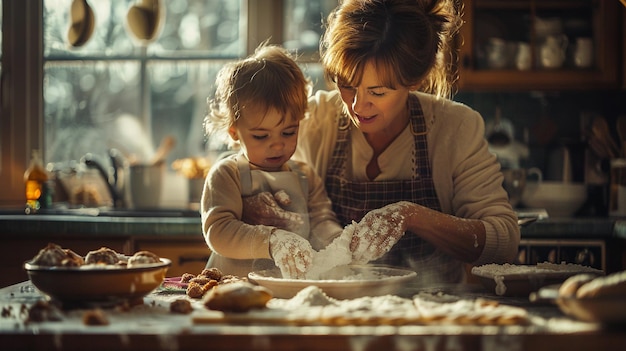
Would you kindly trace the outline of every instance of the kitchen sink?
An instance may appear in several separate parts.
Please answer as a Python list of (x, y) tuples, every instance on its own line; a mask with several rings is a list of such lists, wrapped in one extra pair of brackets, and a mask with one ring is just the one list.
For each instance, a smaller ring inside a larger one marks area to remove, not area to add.
[[(106, 208), (53, 208), (51, 209), (40, 209), (35, 215), (68, 215), (81, 216), (104, 217), (168, 217), (172, 218), (179, 217), (186, 217), (191, 218), (196, 217), (200, 218), (200, 214), (198, 210), (184, 209), (170, 209), (166, 208), (150, 209), (128, 209)], [(25, 214), (24, 210), (16, 209), (0, 209), (0, 215), (16, 215)]]

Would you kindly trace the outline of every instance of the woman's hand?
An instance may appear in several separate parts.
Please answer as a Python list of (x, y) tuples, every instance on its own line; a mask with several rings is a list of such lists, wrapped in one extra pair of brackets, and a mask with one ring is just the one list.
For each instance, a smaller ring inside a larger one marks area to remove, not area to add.
[(353, 263), (358, 264), (364, 264), (370, 261), (380, 258), (390, 250), (404, 234), (406, 230), (406, 218), (413, 204), (409, 202), (398, 202), (379, 209), (368, 212), (359, 223), (353, 222), (352, 226), (354, 231), (350, 245), (350, 249), (352, 253)]
[(287, 193), (281, 190), (272, 195), (270, 192), (264, 192), (243, 198), (243, 203), (242, 221), (249, 224), (273, 226), (284, 229), (291, 232), (297, 232), (303, 224), (303, 219), (299, 213), (291, 212), (284, 210), (281, 206), (289, 205), (291, 201)]
[(313, 250), (309, 242), (305, 239), (294, 233), (278, 229), (270, 235), (270, 253), (275, 263), (281, 271), (283, 278), (290, 279), (304, 279), (313, 259)]

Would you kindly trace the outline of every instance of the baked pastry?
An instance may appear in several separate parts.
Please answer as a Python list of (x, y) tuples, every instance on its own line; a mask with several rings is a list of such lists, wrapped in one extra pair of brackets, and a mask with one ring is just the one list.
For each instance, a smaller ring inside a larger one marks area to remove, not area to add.
[(212, 280), (216, 280), (215, 279), (211, 279), (205, 276), (197, 276), (193, 278), (188, 281), (197, 283), (201, 285), (205, 285), (206, 284)]
[(199, 276), (204, 276), (213, 280), (219, 281), (223, 278), (223, 273), (217, 268), (213, 267), (211, 268), (207, 268), (203, 269)]
[(177, 299), (170, 304), (170, 312), (180, 314), (188, 314), (192, 312), (193, 310), (193, 306), (192, 308), (191, 302), (185, 299)]
[(619, 297), (622, 297), (626, 295), (626, 271), (622, 271), (605, 276), (596, 278), (593, 280), (583, 285), (577, 290), (576, 297), (579, 298)]
[(62, 259), (61, 266), (68, 267), (79, 267), (83, 265), (84, 263), (84, 258), (76, 253), (70, 249), (63, 249), (66, 254), (66, 258)]
[(149, 251), (138, 251), (132, 256), (128, 260), (128, 265), (127, 263), (128, 268), (142, 265), (158, 263), (160, 262), (160, 257), (153, 253)]
[(104, 311), (98, 308), (94, 309), (88, 310), (83, 313), (82, 320), (84, 325), (90, 326), (109, 325), (109, 321)]
[(559, 288), (558, 292), (558, 296), (564, 298), (571, 298), (576, 297), (577, 292), (580, 287), (589, 282), (597, 278), (597, 275), (585, 273), (572, 276), (565, 280)]
[(113, 265), (117, 264), (120, 260), (117, 252), (109, 248), (105, 247), (101, 247), (100, 249), (93, 251), (88, 252), (85, 258), (85, 264), (102, 264)]
[(267, 303), (272, 297), (271, 291), (266, 288), (242, 281), (220, 285), (213, 287), (205, 296), (203, 300), (204, 306), (210, 309), (228, 312), (246, 312), (252, 309), (259, 308), (265, 308)]
[(204, 295), (205, 291), (204, 292), (203, 286), (196, 282), (191, 282), (187, 285), (186, 292), (187, 296), (192, 297), (190, 298), (195, 298), (199, 299), (200, 298)]
[(47, 266), (53, 266), (76, 267), (83, 265), (84, 261), (83, 257), (77, 254), (73, 251), (69, 249), (64, 249), (60, 246), (50, 242), (45, 248), (41, 249), (37, 255), (29, 262), (34, 265)]
[(180, 280), (181, 283), (188, 283), (192, 280), (191, 279), (195, 278), (195, 275), (190, 273), (183, 273)]
[(40, 250), (36, 256), (32, 259), (30, 263), (34, 265), (45, 266), (61, 266), (64, 259), (68, 259), (68, 254), (62, 247), (58, 245), (53, 243), (49, 243), (46, 247)]

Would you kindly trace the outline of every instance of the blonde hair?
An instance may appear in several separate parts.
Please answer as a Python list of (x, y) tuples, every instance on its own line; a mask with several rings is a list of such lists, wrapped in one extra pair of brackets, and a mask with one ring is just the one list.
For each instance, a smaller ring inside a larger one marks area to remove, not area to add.
[(263, 43), (256, 49), (254, 54), (245, 59), (226, 64), (218, 73), (216, 79), (216, 91), (213, 99), (208, 100), (209, 111), (205, 119), (205, 130), (208, 135), (217, 133), (226, 138), (228, 129), (235, 124), (240, 117), (243, 109), (248, 108), (253, 108), (264, 116), (269, 109), (275, 109), (284, 116), (289, 115), (298, 120), (304, 118), (308, 105), (307, 101), (311, 90), (311, 84), (293, 58), (286, 50), (280, 47)]
[[(380, 83), (393, 88), (398, 84), (407, 87), (419, 87), (419, 90), (441, 97), (450, 96), (455, 75), (453, 71), (456, 55), (451, 50), (451, 41), (461, 25), (460, 6), (455, 6), (452, 0), (345, 0), (327, 17), (326, 30), (320, 44), (321, 59), (324, 69), (326, 78), (332, 81), (355, 86), (360, 82), (365, 64), (369, 62), (373, 63), (384, 81)], [(445, 57), (446, 52), (453, 56)]]

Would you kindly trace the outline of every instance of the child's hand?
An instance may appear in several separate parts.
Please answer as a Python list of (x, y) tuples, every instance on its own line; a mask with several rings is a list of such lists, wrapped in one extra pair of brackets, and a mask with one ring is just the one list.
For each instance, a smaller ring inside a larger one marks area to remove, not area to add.
[(243, 206), (242, 221), (248, 224), (274, 226), (292, 232), (297, 232), (303, 223), (302, 216), (298, 213), (286, 211), (278, 205), (287, 206), (291, 201), (287, 193), (282, 190), (273, 195), (268, 192), (264, 192), (243, 198)]
[(270, 253), (275, 263), (281, 271), (283, 279), (304, 279), (313, 259), (313, 250), (309, 242), (305, 239), (294, 233), (278, 229), (270, 235)]
[(407, 212), (412, 204), (408, 202), (398, 202), (370, 212), (365, 215), (359, 223), (353, 222), (352, 226), (354, 231), (350, 245), (350, 250), (352, 251), (353, 263), (358, 264), (363, 264), (381, 257), (389, 251), (405, 233), (406, 229), (405, 212)]

